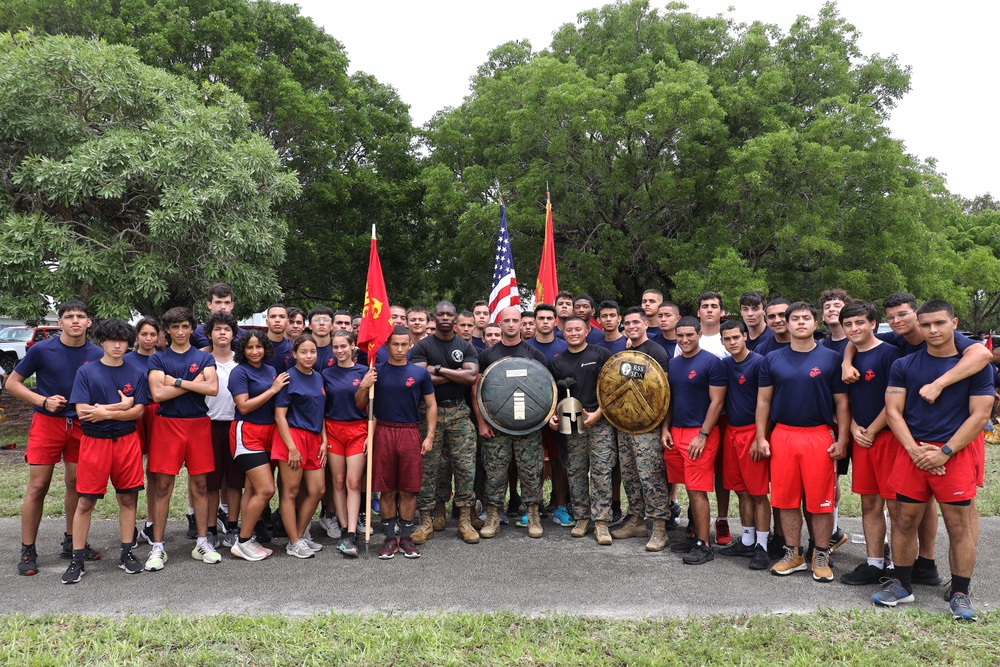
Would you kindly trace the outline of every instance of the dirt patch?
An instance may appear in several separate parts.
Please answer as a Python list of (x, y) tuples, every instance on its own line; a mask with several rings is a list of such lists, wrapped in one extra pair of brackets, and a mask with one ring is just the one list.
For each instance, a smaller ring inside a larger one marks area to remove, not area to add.
[(8, 392), (5, 391), (0, 394), (0, 408), (3, 412), (0, 416), (0, 429), (15, 431), (13, 430), (27, 431), (33, 414), (33, 408), (29, 405), (12, 397)]

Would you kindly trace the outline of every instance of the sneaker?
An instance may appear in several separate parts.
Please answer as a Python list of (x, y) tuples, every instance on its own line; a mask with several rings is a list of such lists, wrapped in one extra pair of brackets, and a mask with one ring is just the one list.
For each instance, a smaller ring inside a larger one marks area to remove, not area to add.
[(254, 539), (261, 544), (266, 544), (271, 542), (272, 537), (266, 521), (262, 519), (255, 524), (254, 533)]
[(848, 542), (850, 536), (838, 527), (831, 537), (829, 551), (832, 553)]
[(760, 545), (755, 545), (754, 552), (749, 564), (749, 570), (762, 570), (767, 569), (771, 562), (770, 557), (766, 549)]
[(682, 513), (682, 508), (676, 500), (671, 502), (670, 507), (670, 517), (667, 521), (666, 527), (669, 530), (675, 529), (679, 524), (679, 519)]
[(345, 534), (341, 539), (337, 547), (338, 551), (346, 557), (351, 557), (356, 558), (360, 555), (354, 538), (352, 538)]
[(191, 553), (192, 558), (208, 564), (216, 564), (221, 562), (221, 556), (216, 550), (214, 546), (207, 542), (204, 546), (195, 546)]
[(499, 519), (499, 523), (502, 525), (509, 525), (509, 519), (507, 513), (501, 508), (498, 513)]
[(851, 586), (864, 586), (877, 584), (885, 575), (883, 569), (876, 567), (865, 562), (860, 564), (852, 571), (843, 575), (839, 579), (841, 583)]
[(230, 548), (230, 552), (234, 557), (243, 559), (249, 561), (260, 561), (272, 555), (273, 551), (260, 546), (252, 537), (250, 540), (241, 543), (237, 540)]
[(828, 551), (816, 549), (813, 556), (812, 562), (813, 580), (823, 582), (829, 582), (833, 581), (833, 574)]
[(755, 552), (755, 545), (744, 545), (741, 540), (739, 540), (727, 546), (719, 549), (719, 555), (741, 557), (752, 558)]
[(872, 596), (872, 600), (875, 605), (894, 607), (901, 603), (913, 602), (915, 599), (912, 593), (907, 592), (898, 579), (892, 578), (882, 578), (880, 583), (882, 583), (882, 589)]
[(625, 520), (626, 516), (621, 510), (620, 506), (612, 506), (612, 519), (608, 522), (608, 526), (612, 527), (616, 526)]
[(683, 556), (682, 561), (687, 565), (700, 565), (714, 560), (714, 553), (711, 546), (699, 540), (698, 540), (693, 548)]
[(136, 526), (133, 532), (133, 536), (131, 542), (131, 548), (133, 549), (137, 548), (139, 539), (139, 533), (140, 531), (138, 526)]
[(698, 543), (697, 539), (686, 535), (683, 539), (673, 542), (670, 546), (670, 551), (677, 553), (687, 553)]
[[(72, 536), (64, 535), (60, 557), (68, 560), (72, 559), (73, 555)], [(84, 560), (89, 561), (93, 561), (100, 560), (101, 556), (100, 552), (92, 549), (89, 543), (86, 542), (84, 552)]]
[(165, 563), (168, 559), (167, 554), (163, 548), (154, 545), (151, 550), (144, 565), (144, 569), (147, 571), (159, 571), (163, 569)]
[(409, 538), (404, 538), (399, 541), (399, 550), (406, 558), (411, 559), (420, 558), (421, 553), (414, 544), (412, 538), (408, 537)]
[(302, 559), (312, 558), (314, 557), (314, 553), (301, 538), (295, 542), (291, 542), (285, 547), (286, 554)]
[(213, 527), (209, 529), (206, 535), (207, 540), (209, 545), (216, 549), (219, 544), (219, 540), (217, 531), (217, 527), (213, 526)]
[(26, 546), (22, 545), (20, 560), (18, 564), (18, 574), (24, 576), (30, 576), (38, 573), (37, 556), (35, 545)]
[(305, 542), (307, 547), (314, 552), (322, 551), (323, 545), (312, 540), (311, 535), (311, 531), (308, 527), (300, 539)]
[(135, 556), (130, 549), (128, 552), (121, 556), (118, 561), (118, 568), (129, 574), (137, 574), (142, 572), (144, 568), (143, 565)]
[(525, 513), (516, 520), (515, 526), (520, 527), (527, 527), (528, 523), (528, 514), (525, 510)]
[(768, 539), (767, 549), (769, 557), (773, 560), (782, 558), (784, 556), (785, 542), (783, 536), (771, 534)]
[(66, 584), (71, 584), (79, 582), (85, 573), (83, 561), (73, 559), (70, 563), (67, 569), (61, 577), (61, 583)]
[(386, 537), (380, 550), (378, 555), (379, 559), (385, 560), (392, 559), (399, 547), (399, 541), (392, 537)]
[(563, 527), (573, 527), (576, 523), (569, 514), (567, 509), (565, 506), (559, 505), (553, 513), (553, 522)]
[(239, 530), (235, 528), (226, 531), (222, 541), (222, 546), (225, 548), (231, 548), (237, 543), (239, 535)]
[(152, 546), (154, 541), (153, 538), (153, 528), (151, 525), (147, 526), (145, 524), (138, 534), (138, 538), (146, 542), (150, 546)]
[(342, 535), (342, 531), (336, 516), (328, 518), (324, 516), (320, 518), (318, 523), (320, 527), (327, 535), (330, 539), (340, 539)]
[(224, 534), (227, 530), (228, 520), (228, 513), (223, 511), (223, 510), (220, 506), (217, 510), (216, 523), (217, 531)]
[(378, 495), (374, 495), (371, 502), (371, 508), (374, 513), (380, 514), (380, 500)]
[(197, 529), (194, 514), (186, 514), (188, 526), (186, 534), (187, 539), (197, 539)]
[(770, 571), (773, 575), (780, 576), (785, 576), (800, 571), (804, 571), (808, 569), (808, 565), (805, 558), (798, 548), (784, 546), (784, 556), (776, 563), (772, 567)]
[(728, 545), (732, 543), (732, 539), (728, 519), (717, 519), (715, 523), (716, 543), (720, 545)]
[(964, 593), (957, 593), (952, 596), (950, 603), (950, 608), (953, 618), (961, 620), (976, 621), (978, 612), (971, 604), (971, 601), (968, 595)]
[(915, 584), (931, 586), (939, 586), (943, 582), (936, 565), (927, 568), (920, 568), (914, 567), (912, 573), (911, 582)]

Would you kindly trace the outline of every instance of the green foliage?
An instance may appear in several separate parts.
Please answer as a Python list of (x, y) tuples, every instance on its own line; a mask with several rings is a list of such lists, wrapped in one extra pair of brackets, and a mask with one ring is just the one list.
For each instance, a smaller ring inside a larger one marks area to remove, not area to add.
[(270, 143), (251, 130), (246, 104), (222, 85), (208, 84), (201, 87), (141, 62), (131, 48), (77, 38), (0, 33), (0, 154), (4, 155), (2, 193), (0, 197), (0, 280), (6, 286), (0, 298), (0, 311), (30, 320), (45, 313), (41, 293), (59, 300), (78, 297), (87, 301), (98, 317), (128, 317), (133, 309), (152, 314), (173, 304), (194, 302), (213, 281), (225, 280), (251, 303), (277, 297), (276, 267), (282, 261), (286, 222), (272, 210), (300, 192), (294, 174), (283, 168)]

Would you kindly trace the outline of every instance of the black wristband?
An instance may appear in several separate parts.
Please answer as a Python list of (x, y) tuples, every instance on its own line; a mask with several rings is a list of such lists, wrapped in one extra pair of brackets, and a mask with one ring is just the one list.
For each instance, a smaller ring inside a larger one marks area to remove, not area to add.
[(47, 403), (48, 397), (46, 397), (43, 399), (43, 403), (41, 407), (44, 409), (42, 410), (48, 411), (47, 408)]

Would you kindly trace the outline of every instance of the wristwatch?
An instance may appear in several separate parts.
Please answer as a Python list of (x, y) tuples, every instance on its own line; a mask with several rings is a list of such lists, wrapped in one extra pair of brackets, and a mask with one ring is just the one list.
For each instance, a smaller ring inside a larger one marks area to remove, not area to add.
[(434, 366), (434, 372), (439, 375), (442, 367), (440, 364)]
[(182, 379), (180, 378), (176, 378), (174, 382), (174, 387), (180, 388), (181, 387)]
[(699, 429), (699, 435), (706, 437), (710, 436), (708, 435), (710, 434), (702, 429)]
[(940, 451), (945, 454), (949, 457), (953, 456), (955, 452), (954, 452), (947, 444), (940, 447)]

